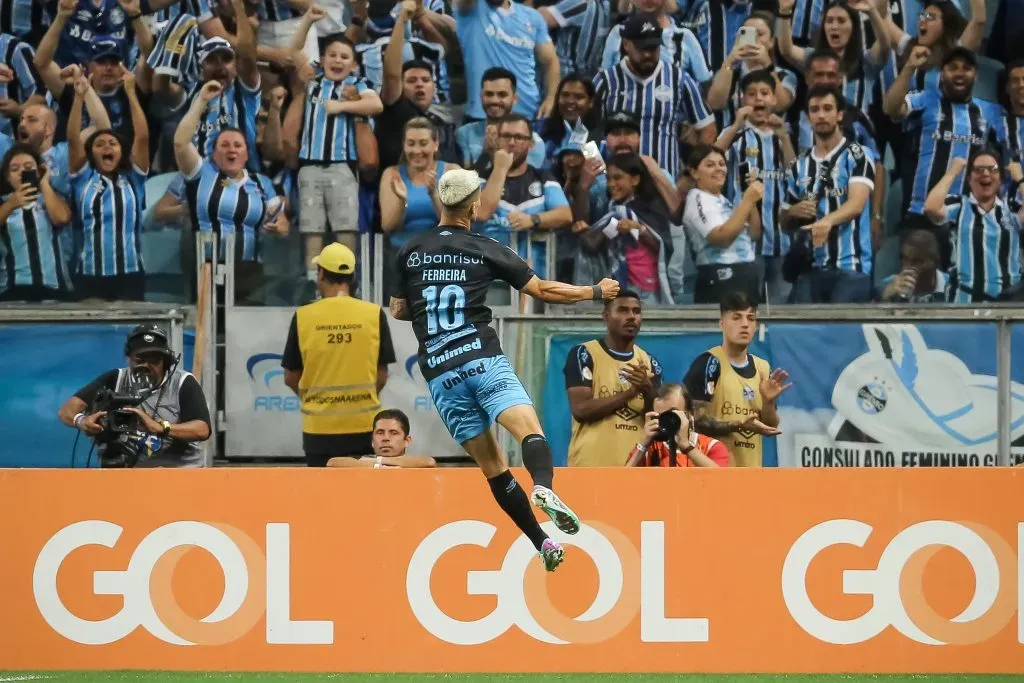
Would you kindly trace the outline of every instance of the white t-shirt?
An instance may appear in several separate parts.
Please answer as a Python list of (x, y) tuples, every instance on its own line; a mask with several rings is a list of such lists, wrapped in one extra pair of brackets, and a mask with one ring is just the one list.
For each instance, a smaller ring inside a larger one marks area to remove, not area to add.
[(723, 264), (752, 263), (755, 259), (754, 246), (746, 228), (738, 235), (731, 245), (725, 248), (716, 248), (708, 245), (707, 237), (712, 231), (725, 223), (731, 216), (734, 210), (732, 203), (724, 195), (717, 195), (695, 188), (688, 192), (683, 221), (695, 253), (697, 266)]

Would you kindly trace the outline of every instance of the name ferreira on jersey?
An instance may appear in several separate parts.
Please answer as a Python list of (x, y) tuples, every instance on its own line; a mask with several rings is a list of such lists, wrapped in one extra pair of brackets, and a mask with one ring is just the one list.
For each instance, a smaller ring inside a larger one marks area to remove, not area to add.
[(466, 282), (468, 278), (465, 270), (457, 269), (428, 269), (421, 272), (421, 280), (424, 282)]

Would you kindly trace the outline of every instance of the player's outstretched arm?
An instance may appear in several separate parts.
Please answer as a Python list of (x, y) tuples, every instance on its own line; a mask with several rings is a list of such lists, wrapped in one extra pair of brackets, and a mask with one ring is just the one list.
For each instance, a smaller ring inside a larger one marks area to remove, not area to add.
[(521, 290), (532, 297), (548, 303), (565, 304), (572, 304), (584, 301), (597, 300), (612, 300), (618, 295), (620, 287), (618, 282), (609, 278), (602, 279), (599, 284), (592, 286), (578, 286), (550, 280), (543, 280), (534, 275)]

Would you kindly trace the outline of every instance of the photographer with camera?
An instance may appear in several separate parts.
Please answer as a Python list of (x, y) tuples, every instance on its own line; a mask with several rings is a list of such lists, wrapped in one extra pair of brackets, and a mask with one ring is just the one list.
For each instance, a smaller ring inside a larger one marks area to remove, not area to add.
[(634, 447), (626, 463), (627, 467), (725, 467), (730, 465), (731, 456), (725, 445), (713, 438), (697, 433), (693, 428), (693, 409), (692, 400), (683, 385), (675, 383), (665, 383), (659, 389), (653, 404), (653, 411), (646, 413), (644, 426), (645, 440)]
[(211, 436), (210, 416), (207, 401), (197, 380), (188, 372), (178, 367), (179, 358), (169, 347), (166, 334), (156, 325), (138, 325), (127, 338), (124, 350), (128, 360), (127, 367), (108, 371), (81, 389), (61, 407), (57, 417), (66, 425), (78, 429), (94, 439), (102, 467), (199, 467), (203, 465), (203, 456), (199, 444)]

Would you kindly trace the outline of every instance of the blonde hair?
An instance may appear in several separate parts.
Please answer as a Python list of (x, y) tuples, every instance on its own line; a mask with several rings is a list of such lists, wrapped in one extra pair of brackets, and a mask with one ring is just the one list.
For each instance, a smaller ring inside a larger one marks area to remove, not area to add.
[[(405, 138), (409, 131), (414, 130), (426, 130), (430, 132), (432, 141), (436, 143), (440, 140), (438, 130), (434, 123), (430, 119), (421, 116), (413, 118), (406, 122), (403, 128), (403, 150), (401, 156), (401, 163), (406, 164), (408, 163), (404, 149)], [(437, 158), (437, 152), (435, 151), (434, 158), (435, 162)]]

